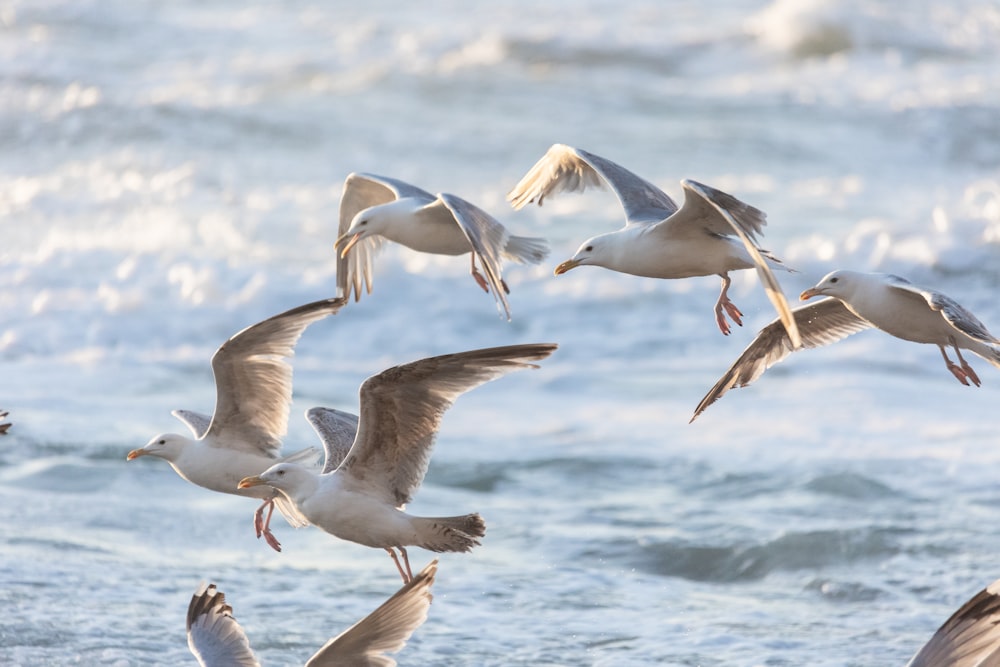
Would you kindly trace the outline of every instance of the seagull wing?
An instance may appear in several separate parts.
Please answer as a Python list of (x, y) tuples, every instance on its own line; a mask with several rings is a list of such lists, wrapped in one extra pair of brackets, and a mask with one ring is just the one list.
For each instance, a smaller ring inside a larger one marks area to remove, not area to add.
[(217, 391), (216, 409), (204, 438), (220, 446), (277, 456), (281, 438), (286, 432), (292, 388), (292, 368), (286, 359), (293, 355), (295, 345), (308, 325), (338, 311), (347, 301), (343, 298), (317, 301), (297, 307), (253, 325), (236, 334), (219, 348), (212, 359)]
[(207, 431), (212, 419), (212, 416), (188, 410), (179, 409), (172, 411), (172, 414), (186, 425), (192, 432), (196, 439), (202, 438)]
[(350, 450), (356, 437), (359, 418), (353, 414), (333, 409), (322, 407), (315, 407), (307, 411), (306, 415), (307, 419), (322, 440), (325, 453), (325, 463), (323, 473), (331, 472), (340, 465)]
[[(745, 387), (757, 379), (770, 367), (786, 358), (794, 350), (786, 329), (779, 318), (764, 327), (736, 361), (704, 397), (697, 407), (692, 418), (691, 423), (707, 408), (734, 387)], [(842, 339), (852, 334), (871, 327), (869, 323), (853, 313), (840, 300), (833, 298), (825, 298), (791, 311), (802, 337), (802, 346), (806, 348), (820, 347)]]
[[(412, 197), (433, 200), (433, 195), (421, 189), (399, 180), (368, 173), (352, 173), (345, 180), (339, 211), (338, 240), (347, 232), (355, 216), (366, 208), (391, 202), (404, 197)], [(362, 286), (371, 294), (374, 257), (385, 241), (381, 235), (371, 235), (359, 241), (344, 258), (337, 252), (337, 279), (338, 295), (349, 299), (353, 293), (355, 302), (361, 298)]]
[(450, 216), (463, 232), (480, 262), (496, 302), (498, 311), (509, 321), (511, 317), (510, 308), (502, 281), (501, 255), (509, 237), (509, 232), (499, 221), (478, 207), (463, 199), (449, 194), (439, 194), (437, 202), (430, 207), (436, 207), (439, 202), (445, 207)]
[(212, 584), (207, 586), (203, 583), (191, 599), (187, 616), (187, 632), (189, 648), (198, 660), (202, 667), (259, 667), (259, 663), (251, 650), (248, 638), (240, 625), (232, 615), (232, 609), (225, 601), (225, 596)]
[(991, 334), (983, 323), (972, 313), (950, 297), (940, 292), (926, 288), (919, 287), (900, 277), (889, 275), (887, 283), (890, 288), (903, 292), (920, 296), (932, 310), (940, 312), (946, 321), (957, 330), (980, 342), (992, 345), (1000, 344), (1000, 341)]
[(949, 618), (911, 660), (906, 667), (997, 667), (1000, 663), (1000, 579), (969, 600)]
[(793, 349), (801, 347), (802, 341), (789, 305), (778, 282), (754, 240), (755, 235), (760, 232), (766, 220), (762, 212), (721, 191), (685, 178), (682, 182), (685, 192), (684, 208), (656, 227), (671, 235), (683, 227), (702, 224), (709, 233), (720, 235), (735, 235), (739, 237), (753, 260), (759, 277), (767, 295), (777, 312), (788, 333)]
[(429, 358), (388, 369), (366, 380), (360, 388), (360, 425), (355, 443), (338, 472), (343, 472), (370, 493), (376, 493), (387, 502), (400, 506), (407, 504), (425, 476), (431, 450), (443, 414), (462, 393), (514, 370), (537, 367), (532, 362), (547, 358), (556, 348), (556, 344), (527, 344), (477, 350)]
[(437, 570), (436, 558), (391, 597), (370, 614), (326, 644), (306, 663), (306, 667), (392, 667), (397, 663), (383, 653), (400, 651), (414, 631), (425, 621), (432, 598), (431, 590)]
[(677, 210), (677, 204), (659, 188), (614, 162), (583, 150), (555, 143), (510, 192), (507, 197), (512, 206), (518, 210), (527, 204), (536, 202), (541, 206), (545, 197), (564, 192), (582, 192), (589, 186), (609, 186), (620, 201), (626, 215), (626, 225), (655, 222), (666, 218)]

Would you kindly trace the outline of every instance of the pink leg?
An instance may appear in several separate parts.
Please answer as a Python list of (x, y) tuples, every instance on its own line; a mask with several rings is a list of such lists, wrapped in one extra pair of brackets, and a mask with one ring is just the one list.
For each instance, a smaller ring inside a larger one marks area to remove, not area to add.
[(409, 581), (413, 579), (412, 570), (408, 559), (408, 555), (406, 550), (403, 546), (398, 547), (398, 548), (403, 557), (405, 567), (407, 574), (407, 580)]
[[(404, 584), (408, 583), (412, 579), (412, 575), (407, 575), (402, 566), (393, 548), (390, 547), (386, 549), (396, 566), (402, 578)], [(405, 557), (405, 550), (401, 548), (400, 549)], [(407, 564), (407, 570), (409, 570), (408, 562)]]
[[(254, 525), (257, 537), (259, 538), (263, 536), (268, 545), (278, 552), (281, 552), (281, 546), (268, 527), (274, 510), (274, 500), (270, 499), (264, 501), (255, 513), (254, 518)], [(268, 513), (266, 519), (263, 518), (264, 507), (268, 507)]]
[(957, 344), (953, 336), (951, 338), (951, 343), (954, 348), (960, 363), (962, 369), (966, 375), (977, 387), (981, 385), (981, 382), (974, 370), (966, 361), (963, 357)]
[(964, 386), (969, 386), (968, 377), (967, 373), (960, 367), (950, 360), (943, 346), (939, 345), (939, 347), (948, 369)]
[(476, 256), (474, 252), (470, 252), (471, 264), (471, 274), (481, 288), (488, 293), (489, 291), (488, 283), (478, 270), (475, 262)]
[(731, 330), (723, 314), (723, 308), (736, 325), (742, 326), (742, 314), (736, 306), (729, 299), (727, 295), (728, 290), (731, 284), (731, 278), (726, 274), (722, 274), (722, 287), (720, 295), (715, 306), (715, 311), (717, 324), (721, 332), (725, 335), (729, 335)]

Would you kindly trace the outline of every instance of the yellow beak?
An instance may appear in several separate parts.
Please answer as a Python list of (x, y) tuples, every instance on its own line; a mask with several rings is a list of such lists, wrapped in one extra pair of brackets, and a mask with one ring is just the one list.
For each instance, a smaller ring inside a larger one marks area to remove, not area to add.
[(554, 270), (554, 275), (558, 276), (580, 265), (579, 261), (574, 259), (570, 259), (558, 265)]
[(250, 476), (242, 479), (238, 484), (237, 488), (242, 489), (260, 485), (264, 485), (267, 483), (258, 476)]
[(809, 288), (801, 293), (799, 298), (803, 301), (813, 297), (818, 296), (821, 294), (819, 291), (814, 288)]
[[(342, 258), (346, 257), (348, 253), (361, 238), (362, 234), (360, 232), (351, 234), (349, 231), (337, 239), (335, 243), (335, 248), (340, 248), (340, 257)], [(343, 244), (342, 249), (340, 246)]]
[(148, 453), (143, 449), (137, 449), (130, 451), (127, 455), (126, 460), (130, 461), (142, 456), (146, 455)]

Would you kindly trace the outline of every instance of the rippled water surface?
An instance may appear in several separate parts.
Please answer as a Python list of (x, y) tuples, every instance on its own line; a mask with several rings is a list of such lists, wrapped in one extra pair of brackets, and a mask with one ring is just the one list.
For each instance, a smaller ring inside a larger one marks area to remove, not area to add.
[[(835, 267), (894, 272), (948, 293), (1000, 331), (1000, 12), (993, 1), (910, 2), (905, 13), (888, 0), (667, 3), (406, 3), (0, 2), (0, 354), (4, 379), (0, 402), (15, 423), (0, 449), (0, 663), (14, 665), (192, 665), (184, 634), (185, 607), (201, 579), (225, 591), (264, 665), (296, 665), (395, 591), (399, 580), (386, 554), (276, 522), (281, 555), (253, 538), (250, 501), (193, 488), (160, 461), (125, 462), (125, 454), (161, 431), (180, 430), (171, 409), (211, 410), (215, 399), (209, 359), (227, 336), (274, 313), (333, 293), (337, 209), (344, 177), (352, 171), (378, 172), (473, 200), (519, 233), (550, 238), (553, 254), (543, 266), (508, 268), (514, 322), (504, 323), (467, 274), (467, 261), (388, 248), (377, 260), (374, 294), (305, 332), (297, 351), (289, 449), (316, 444), (302, 413), (316, 404), (356, 411), (358, 386), (368, 375), (415, 358), (501, 344), (554, 340), (562, 347), (538, 370), (511, 375), (464, 395), (446, 417), (425, 484), (409, 508), (420, 515), (481, 511), (489, 534), (473, 553), (443, 555), (430, 616), (397, 658), (408, 665), (902, 665), (962, 601), (999, 576), (997, 406), (1000, 372), (976, 358), (982, 388), (963, 388), (944, 368), (937, 350), (868, 331), (825, 349), (799, 353), (687, 424), (696, 403), (773, 314), (753, 274), (735, 274), (732, 296), (746, 314), (746, 326), (726, 339), (713, 326), (717, 277), (658, 282), (586, 267), (554, 279), (551, 270), (589, 236), (620, 225), (620, 208), (607, 191), (550, 199), (543, 208), (513, 212), (503, 196), (552, 142), (575, 145), (616, 160), (676, 195), (687, 176), (720, 187), (769, 212), (765, 246), (799, 272), (779, 276), (791, 297)], [(415, 566), (431, 556), (413, 549)]]

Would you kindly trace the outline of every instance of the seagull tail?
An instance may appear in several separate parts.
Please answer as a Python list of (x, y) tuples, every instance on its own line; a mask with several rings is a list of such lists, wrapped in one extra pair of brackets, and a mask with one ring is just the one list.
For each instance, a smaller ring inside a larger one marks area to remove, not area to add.
[(526, 263), (537, 264), (543, 261), (549, 254), (550, 250), (547, 241), (542, 238), (517, 236), (512, 235), (508, 237), (506, 245), (503, 251), (505, 258), (521, 263)]
[(988, 344), (984, 345), (985, 349), (978, 354), (994, 366), (1000, 368), (1000, 345), (992, 344)]
[(413, 524), (418, 536), (417, 546), (434, 552), (466, 552), (480, 544), (479, 539), (485, 535), (485, 523), (478, 513), (461, 516), (449, 517), (413, 517)]

